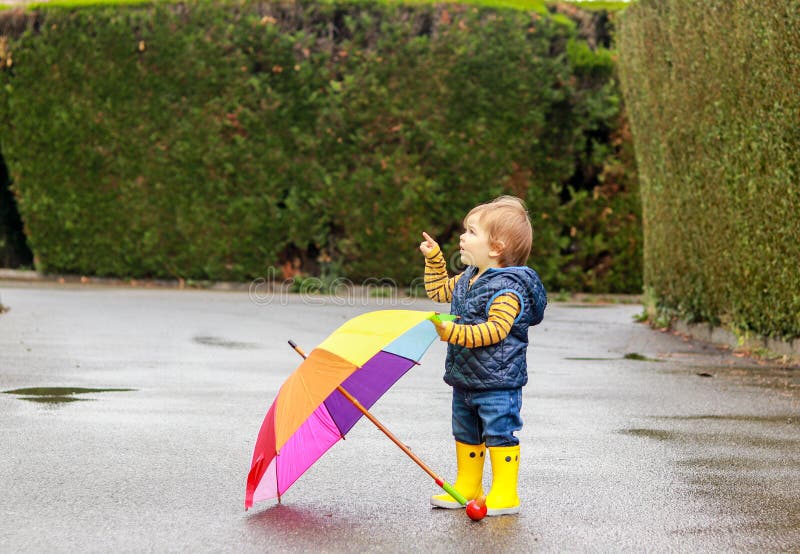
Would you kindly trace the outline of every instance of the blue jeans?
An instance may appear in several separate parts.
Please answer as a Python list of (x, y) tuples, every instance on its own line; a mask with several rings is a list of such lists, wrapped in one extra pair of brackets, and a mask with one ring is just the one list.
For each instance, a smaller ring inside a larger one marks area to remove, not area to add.
[(470, 391), (454, 388), (452, 403), (452, 428), (455, 439), (466, 444), (477, 445), (485, 442), (487, 447), (515, 446), (520, 442), (513, 434), (520, 430), (523, 424), (520, 414), (522, 402), (522, 389), (479, 391)]

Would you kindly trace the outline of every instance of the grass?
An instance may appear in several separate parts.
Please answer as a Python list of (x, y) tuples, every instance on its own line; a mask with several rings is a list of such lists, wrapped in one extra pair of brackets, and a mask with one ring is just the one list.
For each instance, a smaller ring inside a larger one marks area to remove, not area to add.
[(27, 6), (31, 9), (47, 7), (74, 8), (109, 5), (135, 5), (150, 4), (157, 3), (152, 0), (55, 0), (51, 2), (45, 2), (30, 4)]
[[(473, 5), (481, 7), (513, 9), (523, 11), (532, 11), (543, 15), (548, 12), (547, 5), (557, 3), (553, 0), (445, 0), (446, 3)], [(46, 6), (70, 8), (104, 5), (138, 5), (155, 3), (159, 0), (54, 0), (50, 2), (23, 4), (26, 8), (33, 9)], [(625, 1), (585, 0), (561, 0), (567, 3), (571, 3), (582, 9), (590, 11), (618, 11), (623, 9), (631, 2)], [(381, 0), (387, 4), (420, 4), (441, 3), (441, 0)], [(0, 5), (0, 10), (9, 9), (14, 5)], [(180, 0), (174, 0), (176, 3)]]
[(595, 0), (577, 0), (573, 1), (567, 0), (561, 0), (564, 2), (573, 4), (582, 9), (589, 11), (601, 11), (616, 12), (624, 9), (632, 3), (632, 1), (617, 1)]
[[(466, 0), (462, 1), (452, 0), (444, 0), (444, 3), (448, 3), (494, 7), (510, 8), (528, 11), (536, 11), (540, 13), (546, 13), (546, 0)], [(39, 2), (24, 4), (28, 8), (33, 9), (46, 6), (71, 8), (104, 5), (130, 5), (158, 3), (158, 0), (53, 0), (51, 1)], [(378, 0), (387, 5), (400, 4), (420, 4), (443, 3), (439, 0)], [(319, 0), (323, 3), (333, 3), (341, 0)], [(181, 0), (166, 0), (168, 2), (177, 3)], [(362, 0), (356, 0), (352, 3), (357, 3)], [(13, 7), (9, 5), (3, 8)]]
[(449, 4), (474, 5), (479, 7), (498, 8), (508, 8), (523, 11), (533, 11), (543, 15), (547, 13), (546, 0), (379, 0), (386, 4), (393, 5), (401, 4), (412, 5), (437, 4)]

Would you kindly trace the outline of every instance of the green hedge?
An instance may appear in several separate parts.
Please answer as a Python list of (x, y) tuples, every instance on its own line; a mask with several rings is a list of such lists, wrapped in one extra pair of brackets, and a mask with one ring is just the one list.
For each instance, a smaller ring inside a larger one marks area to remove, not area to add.
[(677, 0), (642, 0), (625, 12), (618, 37), (621, 59), (620, 70), (634, 135), (642, 185), (645, 240), (645, 286), (652, 291), (655, 307), (690, 321), (709, 321), (745, 333), (787, 338), (800, 336), (800, 182), (800, 11), (795, 0), (759, 0), (688, 2)]
[(613, 52), (589, 48), (574, 25), (532, 12), (459, 6), (302, 3), (189, 3), (173, 5), (60, 7), (42, 6), (26, 16), (25, 32), (7, 32), (10, 63), (0, 75), (0, 119), (5, 127), (0, 142), (14, 181), (28, 237), (41, 270), (84, 274), (242, 280), (267, 275), (269, 267), (333, 273), (354, 279), (384, 277), (407, 283), (421, 274), (417, 246), (423, 229), (438, 237), (449, 252), (456, 248), (462, 215), (472, 206), (502, 193), (518, 194), (529, 201), (536, 231), (533, 264), (551, 288), (635, 293), (641, 290), (638, 184), (614, 72)]

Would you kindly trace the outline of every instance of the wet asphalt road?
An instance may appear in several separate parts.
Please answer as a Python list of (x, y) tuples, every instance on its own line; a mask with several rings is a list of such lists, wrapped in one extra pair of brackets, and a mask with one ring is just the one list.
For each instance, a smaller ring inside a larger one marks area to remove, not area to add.
[[(365, 311), (388, 308), (437, 309), (431, 302), (351, 298), (346, 302), (287, 296), (256, 302), (245, 292), (155, 290), (0, 283), (0, 302), (11, 309), (0, 317), (0, 391), (34, 387), (76, 387), (131, 390), (74, 394), (76, 401), (51, 403), (0, 393), (0, 552), (219, 551), (246, 552), (298, 551), (335, 552), (720, 551), (800, 551), (800, 379), (797, 371), (768, 367), (633, 322), (641, 306), (551, 304), (543, 324), (533, 330), (529, 359), (531, 378), (524, 392), (520, 493), (523, 513), (471, 523), (461, 511), (431, 510), (427, 501), (437, 486), (365, 419), (292, 487), (280, 505), (269, 501), (243, 511), (245, 480), (257, 430), (281, 383), (300, 361), (286, 343), (291, 337), (308, 351), (348, 318)], [(451, 481), (454, 477), (453, 447), (449, 429), (449, 389), (441, 380), (445, 346), (436, 342), (416, 367), (377, 403), (372, 411), (429, 465)]]

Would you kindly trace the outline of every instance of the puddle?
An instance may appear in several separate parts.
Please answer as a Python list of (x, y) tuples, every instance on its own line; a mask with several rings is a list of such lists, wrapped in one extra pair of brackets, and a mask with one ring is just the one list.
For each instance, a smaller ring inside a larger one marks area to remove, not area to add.
[(33, 388), (23, 388), (5, 391), (2, 393), (17, 395), (19, 399), (44, 404), (61, 404), (66, 403), (93, 400), (90, 398), (83, 398), (75, 395), (90, 394), (108, 392), (127, 392), (134, 391), (137, 389), (106, 388), (108, 389), (73, 387), (35, 387)]
[(669, 420), (695, 421), (699, 420), (724, 421), (750, 422), (755, 423), (765, 423), (788, 424), (800, 425), (800, 415), (788, 415), (765, 416), (739, 415), (705, 415), (683, 416), (657, 416), (656, 419)]
[(662, 362), (662, 360), (650, 358), (638, 353), (632, 352), (630, 353), (626, 353), (623, 357), (623, 359), (630, 360), (638, 361), (655, 362)]
[(725, 526), (735, 523), (735, 531), (753, 539), (762, 533), (769, 538), (768, 548), (757, 548), (758, 542), (749, 543), (754, 551), (795, 551), (797, 542), (795, 538), (800, 520), (800, 441), (796, 430), (800, 422), (800, 415), (792, 411), (763, 415), (736, 413), (653, 416), (649, 418), (678, 428), (672, 429), (640, 427), (617, 430), (619, 434), (643, 439), (668, 448), (675, 487), (701, 506), (711, 517), (700, 518), (698, 525), (674, 531), (680, 533), (732, 535), (733, 528), (726, 531)]
[(192, 339), (195, 343), (209, 346), (233, 349), (254, 349), (258, 348), (258, 344), (233, 341), (213, 336), (196, 336)]
[(675, 438), (675, 434), (669, 431), (651, 429), (635, 428), (633, 429), (627, 429), (619, 431), (620, 434), (649, 438), (661, 441), (671, 440)]
[(659, 441), (672, 441), (684, 447), (696, 448), (698, 445), (704, 448), (715, 446), (724, 447), (734, 445), (738, 448), (753, 448), (775, 450), (782, 452), (793, 452), (800, 451), (800, 440), (793, 438), (786, 438), (755, 435), (730, 430), (726, 431), (701, 430), (685, 431), (675, 431), (641, 428), (619, 430), (619, 434), (647, 438)]
[(651, 362), (662, 362), (665, 360), (650, 358), (638, 353), (633, 352), (631, 353), (627, 353), (623, 356), (619, 358), (611, 357), (565, 357), (564, 360), (577, 361), (604, 361), (627, 360)]
[(92, 399), (85, 398), (81, 398), (70, 396), (20, 396), (19, 399), (42, 404), (60, 404), (74, 402), (80, 402), (89, 401)]

